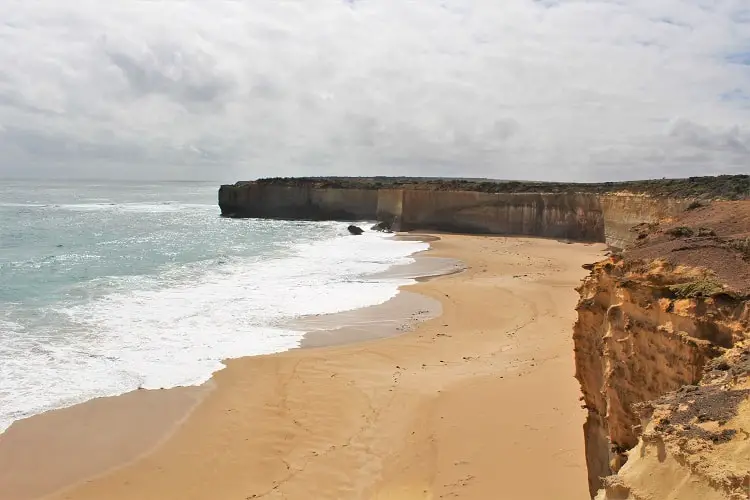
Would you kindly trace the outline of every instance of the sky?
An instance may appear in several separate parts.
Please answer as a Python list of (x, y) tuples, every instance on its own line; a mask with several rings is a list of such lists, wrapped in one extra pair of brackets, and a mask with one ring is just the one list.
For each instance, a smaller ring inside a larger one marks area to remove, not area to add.
[(507, 179), (595, 181), (750, 172), (750, 3), (746, 0), (133, 0), (0, 0), (0, 177), (244, 180), (267, 176), (326, 175), (397, 175), (485, 177)]

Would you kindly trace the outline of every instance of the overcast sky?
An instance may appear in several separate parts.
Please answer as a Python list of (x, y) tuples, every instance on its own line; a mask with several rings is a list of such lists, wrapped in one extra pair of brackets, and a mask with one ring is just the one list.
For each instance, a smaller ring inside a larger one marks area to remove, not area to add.
[(442, 175), (555, 180), (598, 180), (750, 172), (750, 2), (746, 0), (191, 0), (172, 1), (98, 0), (0, 0), (0, 177), (73, 177), (237, 180), (279, 175)]

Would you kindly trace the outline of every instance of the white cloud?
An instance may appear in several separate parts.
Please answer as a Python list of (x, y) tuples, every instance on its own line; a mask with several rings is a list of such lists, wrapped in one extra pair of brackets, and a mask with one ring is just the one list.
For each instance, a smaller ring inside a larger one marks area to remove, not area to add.
[(503, 0), (310, 0), (182, 1), (88, 0), (76, 2), (1, 0), (0, 15), (0, 175), (202, 178), (229, 180), (271, 175), (366, 174), (458, 175), (506, 178), (591, 180), (749, 172), (750, 160), (750, 13), (745, 0)]

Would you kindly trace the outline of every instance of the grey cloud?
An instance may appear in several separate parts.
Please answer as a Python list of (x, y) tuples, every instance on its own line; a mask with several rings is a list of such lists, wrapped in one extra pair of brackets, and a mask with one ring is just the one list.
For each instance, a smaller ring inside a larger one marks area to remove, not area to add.
[(193, 102), (204, 103), (218, 101), (231, 87), (232, 82), (222, 78), (213, 71), (213, 62), (210, 57), (204, 56), (196, 60), (178, 50), (159, 47), (150, 49), (138, 58), (109, 48), (106, 52), (108, 57), (123, 73), (133, 90), (138, 94), (161, 93), (180, 103)]
[(747, 87), (747, 66), (736, 62), (747, 52), (750, 33), (740, 0), (711, 4), (696, 0), (605, 2), (581, 0), (535, 1), (458, 0), (323, 2), (205, 2), (201, 0), (134, 2), (73, 2), (8, 0), (0, 5), (0, 68), (0, 176), (28, 175), (215, 178), (226, 181), (267, 175), (382, 174), (415, 175), (457, 175), (531, 179), (580, 180), (747, 172), (750, 158), (750, 108), (742, 98)]
[(669, 135), (680, 140), (685, 144), (692, 147), (708, 151), (724, 151), (744, 155), (750, 153), (750, 131), (744, 132), (737, 125), (726, 129), (713, 130), (705, 126), (700, 125), (687, 120), (682, 119), (675, 122), (672, 126)]

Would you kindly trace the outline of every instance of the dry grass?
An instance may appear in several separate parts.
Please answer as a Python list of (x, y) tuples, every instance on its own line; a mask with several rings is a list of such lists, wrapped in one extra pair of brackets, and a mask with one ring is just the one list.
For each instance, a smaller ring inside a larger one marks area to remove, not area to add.
[(730, 240), (725, 243), (730, 248), (741, 253), (745, 259), (750, 259), (750, 237), (744, 238)]
[(676, 298), (706, 298), (715, 296), (725, 291), (724, 287), (717, 281), (712, 279), (704, 279), (668, 286), (669, 290), (674, 294)]
[(678, 237), (690, 237), (694, 235), (694, 231), (690, 228), (686, 226), (680, 226), (669, 229), (665, 232), (671, 236)]

